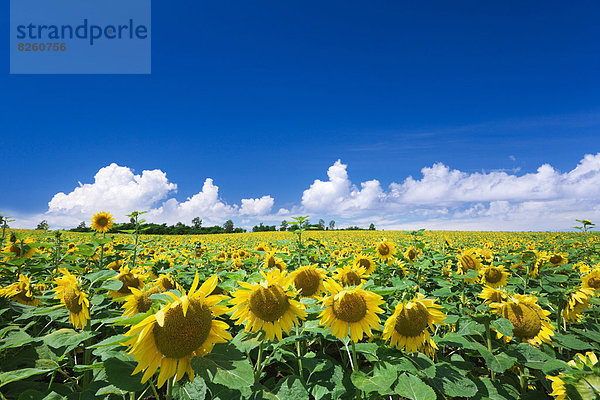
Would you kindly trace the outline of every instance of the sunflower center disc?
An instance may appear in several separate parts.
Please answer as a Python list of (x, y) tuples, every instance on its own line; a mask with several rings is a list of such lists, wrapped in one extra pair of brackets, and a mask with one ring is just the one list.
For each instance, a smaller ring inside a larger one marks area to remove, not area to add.
[(485, 276), (486, 281), (493, 284), (499, 282), (502, 278), (503, 275), (500, 269), (496, 268), (491, 268), (487, 270), (486, 269)]
[(513, 334), (518, 337), (527, 339), (535, 337), (540, 332), (542, 324), (539, 316), (535, 310), (528, 306), (523, 304), (512, 304), (508, 304), (502, 309), (502, 316), (506, 318), (514, 325)]
[(358, 293), (347, 293), (339, 299), (334, 299), (333, 306), (333, 312), (337, 318), (346, 322), (351, 323), (360, 321), (366, 315), (367, 307), (364, 298)]
[(165, 276), (163, 276), (162, 278), (161, 276), (159, 283), (164, 289), (168, 291), (168, 290), (175, 289), (176, 287), (174, 282), (175, 281)]
[(412, 260), (416, 257), (416, 253), (414, 249), (410, 249), (408, 252), (408, 258)]
[(600, 287), (600, 278), (596, 277), (593, 277), (589, 279), (588, 282), (589, 287), (596, 289), (599, 289)]
[(342, 281), (343, 284), (349, 286), (355, 286), (360, 284), (361, 283), (361, 279), (359, 275), (354, 271), (349, 271), (343, 276)]
[(428, 324), (429, 313), (424, 305), (420, 303), (408, 303), (397, 316), (394, 328), (400, 335), (407, 337), (415, 337), (421, 335), (426, 328)]
[(15, 297), (21, 300), (26, 302), (30, 302), (33, 301), (33, 296), (28, 295), (26, 289), (21, 289)]
[(549, 260), (552, 264), (557, 264), (561, 262), (562, 261), (562, 257), (559, 255), (554, 255), (550, 257)]
[(253, 314), (254, 314), (264, 321), (271, 322), (275, 321), (282, 317), (289, 307), (289, 303), (288, 298), (284, 291), (277, 285), (272, 285), (267, 288), (261, 287), (250, 295), (249, 303), (249, 307)]
[(359, 260), (358, 264), (360, 267), (364, 267), (367, 271), (370, 269), (371, 264), (369, 259), (363, 258)]
[(79, 302), (79, 297), (76, 293), (74, 288), (71, 286), (66, 286), (64, 290), (64, 300), (66, 307), (71, 313), (76, 314), (82, 310), (82, 306)]
[(489, 300), (493, 302), (502, 302), (503, 300), (502, 293), (499, 291), (493, 291), (489, 297)]
[(138, 278), (133, 275), (134, 274), (129, 273), (127, 274), (122, 276), (118, 279), (122, 282), (122, 286), (118, 291), (119, 293), (126, 294), (130, 294), (131, 292), (132, 291), (128, 287), (133, 287), (138, 288), (140, 283)]
[(104, 227), (108, 225), (108, 219), (105, 217), (99, 217), (96, 222), (99, 226)]
[(209, 335), (212, 323), (212, 315), (210, 310), (204, 305), (191, 299), (185, 318), (184, 316), (181, 304), (176, 307), (170, 309), (165, 313), (164, 326), (154, 325), (153, 332), (155, 343), (158, 349), (165, 357), (172, 358), (183, 358), (189, 356), (205, 342)]
[(380, 244), (378, 247), (378, 252), (382, 255), (384, 256), (389, 254), (389, 249), (388, 245), (384, 244)]
[(156, 294), (161, 292), (160, 288), (156, 287), (154, 287), (146, 292), (141, 296), (136, 299), (137, 301), (137, 312), (140, 313), (144, 313), (148, 311), (154, 302), (149, 298), (152, 294)]
[(266, 263), (268, 268), (272, 268), (275, 267), (276, 263), (275, 257), (271, 256), (267, 259), (267, 263)]
[(310, 269), (299, 272), (296, 276), (294, 281), (294, 285), (296, 289), (301, 290), (301, 295), (306, 297), (314, 295), (317, 291), (319, 287), (321, 281), (320, 276), (316, 271)]
[(461, 257), (461, 262), (464, 268), (467, 269), (474, 269), (476, 264), (474, 258), (469, 255), (465, 255)]

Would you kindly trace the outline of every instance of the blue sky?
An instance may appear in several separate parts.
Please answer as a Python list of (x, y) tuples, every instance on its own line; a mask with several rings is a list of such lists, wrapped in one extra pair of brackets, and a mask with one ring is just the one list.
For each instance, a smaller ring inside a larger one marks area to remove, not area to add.
[[(426, 3), (332, 1), (324, 2), (154, 2), (152, 6), (152, 75), (9, 75), (8, 40), (3, 41), (0, 107), (0, 152), (2, 156), (0, 209), (32, 220), (48, 210), (48, 203), (57, 192), (71, 193), (79, 183), (93, 183), (96, 172), (114, 162), (138, 174), (159, 168), (177, 188), (164, 196), (181, 202), (201, 191), (207, 177), (213, 180), (223, 204), (240, 205), (241, 199), (274, 198), (271, 215), (281, 208), (349, 221), (372, 217), (368, 210), (378, 210), (381, 222), (385, 213), (371, 204), (355, 214), (344, 209), (306, 209), (301, 196), (317, 179), (328, 180), (326, 172), (339, 158), (346, 167), (352, 185), (376, 179), (387, 195), (389, 185), (422, 176), (421, 169), (439, 163), (465, 174), (500, 171), (518, 178), (534, 172), (546, 162), (560, 174), (571, 172), (586, 155), (600, 152), (600, 42), (600, 4), (588, 0), (571, 4), (560, 2), (432, 2)], [(392, 210), (398, 227), (411, 220), (405, 208)], [(461, 207), (448, 206), (451, 214), (471, 209), (474, 204), (462, 200)], [(233, 219), (250, 224), (265, 218), (235, 215)], [(8, 27), (8, 4), (4, 5), (0, 24)], [(528, 200), (525, 195), (507, 200), (512, 207)], [(597, 193), (586, 194), (592, 204)], [(489, 210), (491, 198), (482, 202)], [(214, 217), (217, 223), (225, 214)]]

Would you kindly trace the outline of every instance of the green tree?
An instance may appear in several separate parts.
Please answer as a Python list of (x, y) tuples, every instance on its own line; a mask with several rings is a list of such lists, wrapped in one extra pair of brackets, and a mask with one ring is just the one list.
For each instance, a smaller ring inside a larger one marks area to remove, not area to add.
[(335, 221), (333, 220), (332, 219), (329, 223), (329, 230), (334, 230), (335, 228)]
[(370, 224), (368, 229), (371, 230), (376, 230), (375, 225), (372, 223)]
[(225, 231), (225, 233), (232, 233), (234, 230), (234, 224), (232, 220), (228, 220), (223, 224), (223, 228)]
[(46, 220), (42, 220), (37, 226), (36, 229), (39, 230), (49, 230), (49, 225), (47, 221)]
[(325, 230), (325, 221), (323, 219), (319, 219), (318, 224), (319, 229), (321, 230)]
[(288, 226), (288, 222), (285, 220), (284, 220), (281, 222), (280, 231), (287, 231)]
[(192, 222), (194, 229), (199, 230), (202, 226), (202, 219), (198, 218), (200, 217), (196, 217), (192, 219)]

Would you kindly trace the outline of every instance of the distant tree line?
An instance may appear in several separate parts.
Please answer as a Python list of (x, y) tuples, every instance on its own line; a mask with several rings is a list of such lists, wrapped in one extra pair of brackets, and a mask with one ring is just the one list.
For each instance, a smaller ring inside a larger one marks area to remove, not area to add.
[[(317, 224), (311, 224), (308, 220), (307, 222), (306, 229), (313, 230), (336, 230), (334, 220), (330, 221), (327, 227), (325, 225), (325, 221), (320, 218)], [(261, 223), (259, 226), (255, 226), (252, 230), (256, 232), (261, 231), (272, 231), (276, 230), (274, 226), (265, 226)], [(279, 230), (284, 231), (288, 230), (289, 222), (284, 219), (281, 223)], [(366, 228), (361, 228), (357, 226), (352, 226), (345, 228), (338, 228), (337, 230), (367, 230)], [(376, 230), (375, 225), (371, 223), (368, 230)]]
[[(144, 234), (177, 235), (192, 235), (211, 234), (234, 233), (242, 233), (247, 231), (243, 228), (235, 227), (232, 220), (228, 220), (221, 226), (218, 225), (206, 227), (202, 227), (202, 220), (198, 218), (193, 218), (191, 227), (181, 222), (169, 226), (165, 223), (161, 224), (149, 223), (140, 224), (140, 231)], [(123, 223), (115, 224), (109, 233), (117, 233), (120, 231), (135, 229), (135, 223), (131, 221), (128, 223)], [(86, 227), (85, 222), (81, 222), (77, 228), (69, 229), (73, 232), (91, 232), (92, 228)]]

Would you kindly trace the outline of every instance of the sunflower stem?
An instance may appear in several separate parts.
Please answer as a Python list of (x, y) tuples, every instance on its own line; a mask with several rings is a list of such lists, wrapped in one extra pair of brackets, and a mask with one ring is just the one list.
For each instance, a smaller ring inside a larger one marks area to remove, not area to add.
[(173, 382), (175, 378), (171, 379), (167, 379), (167, 390), (166, 399), (168, 400), (172, 400), (172, 398)]
[(352, 369), (357, 370), (358, 370), (358, 364), (357, 359), (355, 346), (355, 342), (351, 340), (352, 344), (352, 357), (354, 368)]
[(354, 362), (353, 364), (353, 359), (350, 352), (348, 345), (348, 343), (345, 343), (345, 348), (348, 355), (348, 359), (351, 366), (352, 371), (356, 370), (355, 369)]
[[(490, 325), (490, 321), (486, 319), (485, 328), (486, 326), (486, 332), (487, 348), (490, 353), (492, 352), (491, 332)], [(495, 380), (495, 372), (488, 367), (488, 369), (490, 373), (490, 378), (492, 382)]]
[[(303, 372), (301, 348), (301, 344), (300, 340), (296, 340), (296, 348), (298, 360), (299, 376), (302, 382), (303, 378)], [(296, 335), (299, 336), (299, 328), (296, 324)]]
[(254, 379), (255, 383), (258, 383), (262, 372), (262, 368), (261, 364), (262, 362), (263, 350), (264, 338), (260, 341), (258, 353), (258, 357), (257, 361), (255, 365)]
[(524, 396), (527, 390), (527, 378), (525, 374), (524, 368), (520, 368), (519, 371), (519, 380), (520, 384), (521, 396)]
[(154, 395), (156, 400), (160, 400), (160, 397), (154, 384), (151, 379), (150, 381), (149, 379), (150, 385), (150, 387)]
[[(88, 348), (91, 344), (91, 339), (89, 339), (84, 342), (85, 347), (84, 352), (84, 365), (91, 365), (91, 350)], [(84, 374), (84, 388), (86, 388), (90, 383), (92, 379), (92, 370), (87, 370)], [(86, 323), (84, 330), (86, 331), (91, 331), (91, 320)]]
[[(100, 254), (99, 265), (99, 269), (101, 270), (103, 269), (103, 265), (104, 247), (104, 243), (101, 244)], [(103, 231), (103, 234), (102, 239), (105, 239), (105, 234)]]

